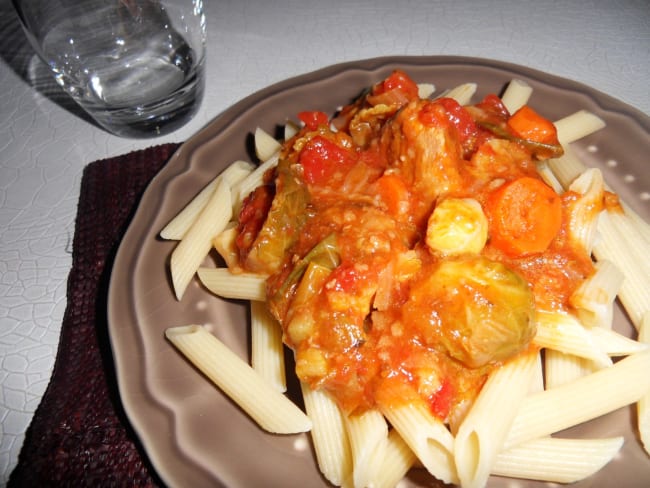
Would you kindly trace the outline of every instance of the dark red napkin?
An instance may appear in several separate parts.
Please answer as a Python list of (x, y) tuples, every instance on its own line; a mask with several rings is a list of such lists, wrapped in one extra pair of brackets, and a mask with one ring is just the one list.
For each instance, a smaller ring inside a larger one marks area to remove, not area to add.
[(91, 163), (84, 169), (73, 243), (72, 267), (68, 280), (67, 305), (62, 324), (59, 346), (51, 380), (29, 428), (16, 467), (10, 477), (9, 486), (20, 487), (73, 486), (162, 486), (148, 460), (122, 409), (117, 388), (107, 327), (107, 297), (109, 277), (117, 248), (146, 186), (174, 152), (179, 144), (166, 144)]

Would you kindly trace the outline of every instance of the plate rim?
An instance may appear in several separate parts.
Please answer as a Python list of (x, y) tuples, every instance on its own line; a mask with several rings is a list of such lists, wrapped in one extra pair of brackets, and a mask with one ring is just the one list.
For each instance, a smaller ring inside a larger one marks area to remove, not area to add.
[[(646, 133), (650, 132), (650, 117), (636, 107), (581, 82), (523, 65), (494, 59), (468, 56), (442, 55), (419, 56), (415, 55), (390, 55), (338, 63), (300, 74), (275, 82), (248, 95), (224, 110), (208, 122), (185, 142), (180, 145), (166, 163), (146, 187), (127, 226), (114, 258), (109, 283), (107, 305), (108, 331), (120, 401), (130, 426), (136, 434), (146, 456), (157, 474), (165, 484), (173, 485), (174, 475), (160, 460), (163, 451), (157, 445), (134, 403), (138, 399), (130, 389), (125, 366), (121, 356), (119, 332), (115, 320), (118, 307), (124, 307), (120, 300), (124, 298), (124, 290), (119, 287), (134, 280), (126, 271), (130, 266), (117, 266), (125, 261), (137, 261), (137, 253), (129, 256), (126, 249), (140, 239), (144, 239), (147, 235), (138, 236), (135, 232), (136, 222), (144, 217), (143, 211), (147, 205), (154, 207), (156, 191), (173, 176), (174, 170), (183, 175), (182, 168), (189, 169), (193, 153), (248, 111), (253, 110), (256, 103), (275, 94), (341, 75), (353, 70), (370, 73), (387, 69), (392, 65), (403, 66), (407, 72), (409, 66), (458, 65), (465, 67), (481, 67), (502, 70), (562, 89), (577, 92), (588, 97), (604, 111), (622, 114), (634, 120)], [(149, 396), (151, 401), (164, 410), (165, 406), (153, 396), (140, 394), (140, 398)], [(178, 457), (183, 458), (184, 454), (175, 444), (170, 446)], [(138, 317), (133, 304), (129, 304), (132, 311), (131, 316)], [(174, 424), (174, 412), (170, 411), (170, 423)], [(184, 167), (178, 167), (179, 159), (185, 162)], [(158, 200), (164, 195), (164, 191), (158, 195)], [(214, 480), (217, 484), (223, 480)]]

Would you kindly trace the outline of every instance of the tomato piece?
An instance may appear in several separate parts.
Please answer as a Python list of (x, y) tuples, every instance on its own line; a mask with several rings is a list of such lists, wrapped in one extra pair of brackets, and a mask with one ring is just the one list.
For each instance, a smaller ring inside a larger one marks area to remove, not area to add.
[(395, 70), (382, 82), (376, 85), (373, 90), (373, 95), (379, 95), (390, 91), (397, 90), (401, 91), (408, 99), (413, 99), (418, 97), (419, 91), (416, 83), (405, 73), (399, 70)]
[(469, 112), (455, 100), (451, 98), (439, 98), (425, 105), (420, 112), (418, 116), (419, 120), (425, 125), (433, 126), (450, 125), (456, 129), (460, 138), (460, 142), (463, 143), (475, 137), (478, 132), (478, 128), (473, 118)]
[(298, 112), (298, 117), (305, 125), (309, 130), (316, 130), (318, 127), (323, 125), (327, 126), (329, 122), (329, 118), (324, 112), (318, 111), (304, 111), (299, 113)]
[(449, 380), (445, 379), (437, 390), (429, 396), (429, 405), (432, 413), (437, 417), (444, 420), (449, 414), (454, 396), (454, 389), (452, 384)]
[(258, 235), (262, 227), (270, 209), (274, 195), (274, 189), (268, 185), (264, 185), (258, 187), (244, 199), (238, 220), (238, 232), (236, 240), (236, 246), (240, 250), (240, 254), (244, 259)]
[(325, 185), (338, 171), (347, 171), (356, 161), (354, 153), (338, 145), (334, 142), (322, 136), (314, 136), (303, 148), (299, 157), (299, 161), (303, 168), (305, 181), (309, 184), (318, 185)]
[(374, 85), (371, 91), (364, 99), (370, 106), (374, 106), (383, 105), (397, 109), (411, 101), (419, 99), (419, 90), (417, 84), (407, 75), (400, 71), (395, 71), (384, 80)]
[(330, 283), (332, 283), (330, 290), (347, 293), (352, 293), (356, 288), (357, 284), (362, 277), (352, 264), (348, 263), (344, 263), (337, 267), (330, 276)]
[(487, 94), (481, 102), (479, 102), (476, 106), (492, 114), (499, 120), (505, 120), (510, 117), (510, 113), (504, 104), (501, 98), (494, 94)]
[(476, 135), (478, 129), (473, 119), (468, 111), (455, 100), (450, 98), (443, 98), (437, 101), (443, 105), (447, 113), (448, 119), (458, 131), (462, 142)]

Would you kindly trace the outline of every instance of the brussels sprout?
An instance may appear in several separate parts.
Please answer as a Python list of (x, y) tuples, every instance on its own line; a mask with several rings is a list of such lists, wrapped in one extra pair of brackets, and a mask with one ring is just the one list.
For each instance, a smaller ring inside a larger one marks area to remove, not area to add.
[(534, 312), (535, 308), (533, 295), (527, 282), (516, 273), (503, 264), (481, 256), (467, 255), (434, 263), (412, 286), (409, 298), (403, 309), (405, 321), (413, 325), (426, 345), (442, 350), (469, 367), (476, 368), (494, 362), (504, 361), (525, 349), (535, 334)]
[(448, 198), (441, 201), (435, 208), (428, 221), (426, 236), (426, 244), (433, 250), (447, 254), (478, 253), (483, 249), (487, 240), (488, 230), (488, 222), (479, 202), (471, 198)]

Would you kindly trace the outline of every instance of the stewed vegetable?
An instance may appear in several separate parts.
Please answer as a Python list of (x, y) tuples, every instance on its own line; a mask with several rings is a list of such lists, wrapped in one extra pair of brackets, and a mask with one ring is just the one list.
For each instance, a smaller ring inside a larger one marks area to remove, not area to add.
[(405, 74), (397, 71), (342, 109), (332, 121), (319, 111), (301, 112), (302, 129), (282, 146), (278, 168), (269, 177), (266, 188), (249, 197), (241, 212), (238, 242), (243, 269), (269, 273), (267, 293), (270, 310), (283, 326), (285, 343), (295, 351), (297, 377), (311, 386), (329, 390), (346, 412), (362, 411), (380, 402), (402, 402), (415, 395), (426, 400), (434, 414), (445, 420), (458, 416), (480, 389), (490, 371), (530, 347), (534, 336), (536, 306), (566, 308), (572, 289), (592, 271), (591, 261), (565, 239), (565, 207), (570, 204), (542, 181), (535, 168), (536, 159), (562, 154), (552, 123), (526, 107), (512, 116), (494, 94), (471, 106), (462, 106), (452, 98), (420, 99), (415, 83)]

